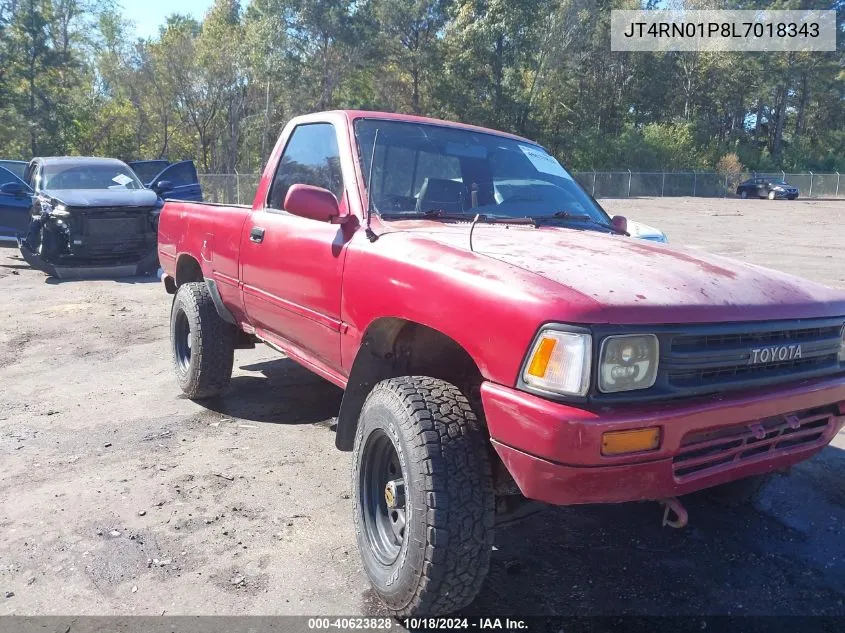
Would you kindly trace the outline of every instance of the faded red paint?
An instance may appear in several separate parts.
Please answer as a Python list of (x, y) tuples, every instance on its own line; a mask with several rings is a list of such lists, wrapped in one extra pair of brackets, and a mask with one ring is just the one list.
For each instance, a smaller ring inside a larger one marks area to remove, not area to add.
[[(681, 485), (671, 477), (671, 459), (683, 433), (730, 422), (750, 422), (823, 404), (845, 403), (845, 378), (679, 403), (654, 403), (620, 414), (562, 405), (515, 390), (521, 363), (540, 325), (548, 322), (610, 324), (680, 324), (794, 319), (845, 315), (845, 294), (786, 274), (714, 256), (602, 233), (565, 228), (478, 224), (469, 250), (470, 225), (420, 221), (384, 222), (373, 216), (371, 229), (381, 237), (372, 243), (364, 234), (367, 195), (352, 126), (355, 118), (368, 117), (490, 130), (404, 115), (343, 111), (297, 117), (286, 126), (267, 164), (252, 208), (168, 202), (161, 213), (158, 250), (165, 274), (174, 278), (179, 258), (191, 258), (200, 264), (206, 278), (217, 280), (224, 302), (246, 332), (253, 332), (325, 378), (344, 388), (365, 331), (380, 318), (392, 317), (426, 325), (452, 338), (474, 359), (485, 381), (481, 394), (494, 446), (527, 496), (562, 503), (667, 497), (760, 471), (786, 466), (819, 450), (806, 447), (752, 464), (733, 465), (710, 477)], [(314, 122), (333, 122), (337, 131), (345, 190), (339, 209), (351, 219), (340, 225), (265, 210), (269, 186), (288, 137), (296, 125)], [(664, 443), (656, 454), (609, 460), (599, 455), (600, 436), (605, 430), (654, 426), (664, 429)], [(255, 225), (266, 229), (264, 243), (252, 243), (248, 236)]]
[(651, 256), (666, 257), (670, 258), (698, 266), (705, 273), (712, 275), (731, 278), (735, 278), (736, 272), (733, 270), (719, 266), (703, 258), (690, 255), (676, 249), (660, 249), (656, 252), (652, 249), (650, 249), (648, 244), (633, 241), (627, 246), (633, 250), (641, 250)]

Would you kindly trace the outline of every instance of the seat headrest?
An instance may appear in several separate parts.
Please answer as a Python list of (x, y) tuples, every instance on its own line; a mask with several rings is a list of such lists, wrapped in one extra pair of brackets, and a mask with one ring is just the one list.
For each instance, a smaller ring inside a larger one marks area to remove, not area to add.
[(459, 212), (463, 210), (463, 204), (465, 196), (465, 187), (463, 182), (437, 178), (426, 178), (420, 190), (417, 201), (417, 211), (424, 212), (433, 209), (439, 209), (450, 212)]

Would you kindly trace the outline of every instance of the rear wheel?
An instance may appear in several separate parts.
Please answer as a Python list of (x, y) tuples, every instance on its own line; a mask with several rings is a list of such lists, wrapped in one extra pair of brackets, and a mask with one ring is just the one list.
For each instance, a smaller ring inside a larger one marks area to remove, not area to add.
[(757, 498), (766, 484), (772, 477), (772, 473), (767, 474), (757, 475), (737, 480), (723, 484), (707, 489), (705, 492), (709, 497), (726, 506), (735, 507), (752, 504)]
[(365, 571), (383, 603), (393, 615), (434, 615), (450, 613), (469, 604), (478, 592), (489, 568), (495, 516), (494, 496), (487, 439), (463, 394), (453, 385), (431, 377), (401, 377), (377, 383), (361, 410), (353, 455), (353, 501), (356, 536)]
[(182, 284), (175, 296), (171, 313), (171, 343), (174, 366), (179, 384), (185, 394), (193, 400), (217, 396), (223, 393), (230, 383), (237, 330), (235, 326), (224, 321), (219, 316), (207, 286), (204, 282)]

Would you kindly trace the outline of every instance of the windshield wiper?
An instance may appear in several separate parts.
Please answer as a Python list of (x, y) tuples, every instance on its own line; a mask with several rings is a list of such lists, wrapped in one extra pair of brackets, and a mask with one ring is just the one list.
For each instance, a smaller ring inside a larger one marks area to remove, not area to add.
[(474, 216), (464, 213), (448, 212), (438, 209), (431, 209), (426, 211), (383, 212), (379, 214), (384, 219), (433, 219), (456, 220), (464, 220), (468, 222), (472, 221)]
[(497, 224), (520, 224), (535, 225), (535, 220), (528, 217), (514, 217), (502, 215), (480, 214), (476, 214), (456, 212), (448, 212), (441, 209), (432, 209), (425, 211), (388, 212), (380, 214), (383, 219), (421, 219), (444, 220), (452, 220), (463, 221), (469, 223), (475, 221), (483, 222)]
[(613, 231), (614, 233), (628, 236), (629, 234), (609, 224), (603, 223), (585, 214), (575, 214), (565, 211), (560, 211), (551, 215), (545, 216), (532, 216), (528, 217), (537, 225), (547, 221), (564, 220), (578, 222), (584, 222)]

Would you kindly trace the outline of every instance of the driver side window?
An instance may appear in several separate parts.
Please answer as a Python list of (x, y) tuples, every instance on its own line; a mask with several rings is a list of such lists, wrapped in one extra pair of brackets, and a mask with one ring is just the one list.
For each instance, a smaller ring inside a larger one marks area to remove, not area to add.
[(19, 182), (19, 179), (7, 169), (1, 166), (0, 167), (0, 186), (6, 184), (15, 182)]
[(268, 207), (283, 210), (283, 204), (289, 188), (294, 184), (304, 184), (320, 187), (331, 191), (339, 201), (343, 193), (343, 183), (338, 146), (334, 126), (329, 123), (302, 124), (295, 128), (283, 152), (273, 180), (268, 200)]

